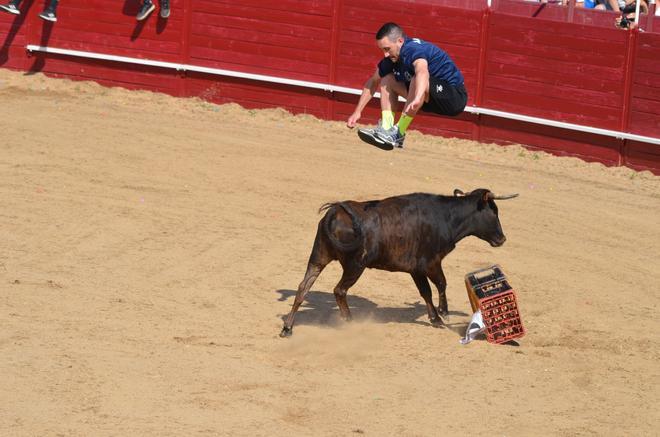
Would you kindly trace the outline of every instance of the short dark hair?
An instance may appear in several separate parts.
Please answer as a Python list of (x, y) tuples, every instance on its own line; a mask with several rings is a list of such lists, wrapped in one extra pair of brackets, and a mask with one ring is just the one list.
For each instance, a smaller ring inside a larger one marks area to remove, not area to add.
[(405, 33), (401, 27), (395, 23), (391, 22), (383, 24), (376, 34), (376, 40), (379, 40), (385, 37), (387, 37), (392, 40), (395, 40), (401, 37), (405, 39), (406, 37)]

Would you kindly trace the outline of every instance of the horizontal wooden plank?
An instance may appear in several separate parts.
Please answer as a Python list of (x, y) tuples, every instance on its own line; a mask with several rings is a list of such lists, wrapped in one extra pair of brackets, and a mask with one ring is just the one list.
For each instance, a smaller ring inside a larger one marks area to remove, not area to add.
[[(437, 22), (434, 27), (426, 28), (413, 24), (407, 29), (404, 25), (399, 23), (403, 28), (409, 37), (417, 37), (441, 46), (444, 43), (453, 41), (460, 45), (474, 47), (478, 47), (480, 41), (479, 32), (480, 22), (476, 22), (471, 26), (476, 26), (467, 31), (454, 31), (451, 29), (437, 29)], [(375, 35), (384, 22), (379, 20), (370, 20), (366, 22), (363, 18), (356, 18), (342, 20), (342, 32), (352, 35), (352, 39), (342, 38), (342, 41), (367, 45), (375, 45)], [(359, 38), (355, 35), (361, 35)]]
[(635, 83), (632, 88), (631, 93), (634, 98), (641, 98), (649, 100), (658, 102), (660, 105), (660, 82), (657, 82), (655, 87), (637, 84)]
[(657, 114), (650, 114), (642, 112), (637, 112), (633, 110), (631, 112), (629, 124), (629, 131), (636, 134), (658, 138), (660, 138), (660, 120)]
[(27, 67), (28, 60), (27, 54), (24, 47), (18, 46), (11, 46), (7, 47), (0, 48), (0, 67), (5, 68), (19, 70), (25, 70)]
[(513, 32), (508, 28), (491, 27), (489, 29), (489, 47), (495, 48), (499, 46), (505, 47), (503, 50), (516, 52), (516, 48), (525, 49), (534, 49), (531, 54), (542, 54), (546, 52), (557, 59), (561, 59), (556, 51), (565, 50), (568, 57), (576, 57), (580, 55), (603, 55), (606, 59), (617, 58), (623, 59), (627, 46), (624, 41), (618, 44), (598, 45), (593, 39), (581, 38), (576, 38), (574, 34), (555, 34), (546, 32), (542, 29), (529, 29), (524, 32)]
[(590, 161), (602, 162), (608, 165), (616, 165), (619, 161), (620, 151), (623, 141), (608, 137), (523, 123), (517, 121), (485, 116), (482, 118), (481, 133), (482, 141), (493, 142), (501, 144), (522, 144), (529, 148), (545, 151), (559, 156), (575, 156)]
[(529, 69), (529, 76), (543, 76), (549, 79), (553, 77), (561, 77), (568, 81), (576, 79), (581, 81), (590, 78), (597, 80), (603, 78), (613, 81), (621, 81), (624, 77), (624, 71), (620, 68), (611, 68), (599, 66), (586, 65), (578, 62), (544, 62), (544, 59), (539, 57), (532, 57), (521, 54), (503, 52), (496, 50), (490, 50), (487, 56), (487, 62), (494, 65), (488, 67), (493, 69), (495, 65), (514, 65), (520, 68)]
[(645, 86), (655, 88), (660, 88), (660, 73), (651, 73), (645, 72), (635, 69), (633, 75), (633, 83), (637, 85)]
[(198, 58), (220, 62), (224, 64), (242, 65), (248, 67), (266, 68), (275, 71), (295, 73), (298, 72), (304, 72), (310, 74), (327, 76), (329, 71), (328, 64), (322, 63), (325, 60), (320, 58), (318, 62), (303, 60), (295, 60), (295, 58), (289, 58), (282, 56), (273, 56), (250, 53), (249, 51), (243, 52), (239, 52), (232, 50), (202, 47), (191, 44), (190, 51), (190, 55), (191, 59)]
[(625, 165), (638, 170), (649, 170), (658, 175), (660, 175), (660, 146), (653, 144), (629, 141), (626, 144), (623, 157)]
[(143, 59), (157, 60), (167, 62), (180, 62), (180, 55), (176, 53), (164, 53), (159, 51), (157, 47), (150, 48), (147, 46), (141, 50), (137, 50), (132, 48), (105, 46), (97, 46), (91, 45), (84, 41), (75, 42), (75, 41), (52, 39), (47, 42), (52, 47), (66, 49), (99, 53)]
[(648, 74), (660, 74), (660, 62), (657, 60), (660, 59), (660, 49), (659, 47), (656, 53), (658, 57), (654, 58), (650, 58), (636, 57), (634, 67), (636, 71)]
[[(592, 41), (594, 45), (603, 45), (603, 41), (607, 41), (607, 46), (615, 47), (626, 44), (627, 36), (627, 32), (622, 32), (613, 26), (610, 28), (601, 28), (592, 26), (553, 21), (542, 20), (538, 20), (534, 18), (516, 16), (505, 14), (496, 11), (492, 13), (489, 25), (489, 32), (494, 32), (502, 34), (524, 34), (530, 32), (541, 32), (553, 35), (557, 38), (561, 38), (561, 35), (571, 36), (577, 41), (583, 40)], [(569, 41), (564, 39), (565, 43)]]
[(642, 142), (628, 141), (626, 144), (626, 155), (628, 159), (634, 158), (635, 159), (645, 158), (648, 159), (653, 159), (654, 163), (653, 168), (660, 169), (660, 147), (659, 145)]
[(565, 102), (569, 105), (573, 102), (587, 102), (591, 105), (597, 105), (601, 111), (604, 107), (610, 110), (621, 111), (623, 96), (621, 92), (605, 92), (589, 90), (567, 84), (565, 82), (559, 81), (553, 84), (541, 81), (531, 81), (524, 77), (518, 78), (505, 77), (492, 74), (488, 76), (485, 87), (513, 92), (526, 97), (532, 102), (537, 97), (545, 97)]
[[(108, 4), (107, 0), (70, 0), (65, 3), (62, 2), (58, 11), (58, 16), (60, 11), (65, 9), (70, 10), (74, 10), (76, 9), (101, 12), (106, 11), (111, 11), (134, 17), (140, 7), (140, 2), (126, 1), (119, 7), (108, 8)], [(173, 12), (182, 11), (184, 6), (184, 0), (170, 0), (170, 7)], [(156, 0), (155, 2), (158, 9), (159, 2)]]
[[(392, 20), (392, 16), (398, 15), (395, 21), (410, 34), (421, 31), (434, 32), (447, 30), (466, 33), (473, 33), (475, 28), (479, 28), (483, 11), (479, 11), (436, 5), (430, 5), (417, 2), (392, 2), (398, 5), (393, 11), (389, 8), (383, 10), (382, 6), (374, 6), (370, 4), (357, 4), (353, 2), (347, 2), (342, 8), (342, 22), (355, 23), (366, 17), (373, 19), (379, 18), (381, 25)], [(439, 21), (446, 19), (451, 16), (452, 21), (461, 23), (461, 26), (438, 26)], [(400, 11), (400, 15), (396, 14), (396, 8)]]
[(154, 39), (161, 41), (173, 42), (179, 44), (181, 40), (183, 28), (181, 21), (176, 29), (169, 21), (165, 31), (158, 32), (157, 25), (142, 26), (141, 30), (139, 34), (139, 38), (136, 37), (136, 22), (134, 19), (108, 23), (87, 20), (83, 18), (68, 22), (58, 19), (58, 25), (53, 27), (51, 35), (56, 35), (61, 32), (65, 31), (72, 32), (79, 32), (88, 35), (96, 34), (105, 38), (120, 41), (124, 44), (130, 44), (136, 40), (143, 39)]
[(217, 16), (243, 17), (278, 23), (288, 25), (290, 24), (297, 25), (303, 24), (310, 27), (315, 27), (321, 29), (331, 29), (332, 21), (330, 16), (315, 15), (306, 13), (298, 8), (297, 10), (289, 11), (262, 8), (258, 7), (242, 7), (238, 2), (232, 5), (209, 2), (199, 2), (204, 4), (201, 4), (192, 11), (192, 28), (197, 24), (202, 24), (213, 25)]
[(77, 80), (93, 80), (108, 86), (120, 86), (131, 89), (145, 89), (167, 93), (176, 96), (178, 92), (180, 78), (176, 76), (176, 72), (159, 69), (146, 69), (128, 65), (120, 65), (109, 63), (88, 62), (84, 63), (73, 61), (69, 58), (56, 56), (45, 59), (40, 71), (48, 74), (71, 78)]
[(324, 65), (298, 62), (285, 64), (278, 60), (272, 60), (261, 57), (261, 62), (255, 62), (255, 57), (251, 55), (245, 55), (222, 51), (202, 48), (191, 47), (190, 62), (191, 64), (215, 68), (219, 68), (242, 72), (271, 75), (281, 77), (303, 80), (308, 80), (322, 82), (326, 82), (329, 75), (328, 66)]
[[(130, 8), (109, 8), (107, 2), (101, 5), (97, 4), (86, 3), (80, 7), (74, 7), (75, 3), (70, 2), (66, 2), (66, 7), (62, 1), (62, 5), (58, 7), (57, 14), (58, 20), (56, 26), (53, 26), (53, 30), (59, 27), (76, 25), (97, 24), (100, 26), (115, 26), (122, 29), (139, 27), (155, 27), (159, 21), (162, 21), (161, 26), (169, 30), (179, 32), (183, 27), (183, 11), (172, 5), (170, 18), (163, 20), (156, 18), (159, 10), (157, 7), (152, 19), (141, 22), (137, 22), (135, 18), (139, 8), (140, 2), (127, 2), (127, 5), (132, 4), (136, 7)], [(29, 13), (37, 13), (41, 11), (40, 7), (35, 9)]]
[(598, 78), (583, 74), (564, 75), (553, 72), (549, 72), (543, 69), (532, 69), (511, 64), (487, 63), (485, 73), (486, 80), (493, 76), (520, 78), (524, 78), (530, 81), (546, 83), (554, 85), (563, 84), (588, 90), (593, 90), (605, 92), (623, 93), (623, 82), (619, 80), (607, 80), (607, 78)]
[(483, 106), (494, 109), (572, 123), (588, 126), (592, 126), (615, 130), (620, 128), (621, 112), (611, 108), (593, 105), (577, 101), (565, 101), (550, 97), (536, 96), (532, 98), (513, 91), (505, 91), (486, 87), (484, 91)]
[(548, 45), (544, 45), (533, 42), (516, 40), (515, 36), (507, 36), (507, 38), (499, 38), (494, 36), (488, 40), (488, 46), (489, 50), (495, 50), (508, 53), (525, 55), (532, 58), (538, 58), (543, 62), (547, 63), (552, 62), (567, 62), (614, 68), (622, 68), (625, 61), (625, 52), (622, 47), (619, 51), (607, 46), (607, 50), (573, 50), (574, 46)]
[(207, 23), (197, 22), (191, 29), (192, 34), (213, 36), (208, 33), (211, 29), (222, 29), (233, 30), (233, 29), (277, 36), (282, 36), (315, 41), (320, 40), (325, 41), (329, 40), (330, 29), (321, 29), (307, 26), (303, 24), (289, 24), (284, 26), (279, 23), (245, 17), (223, 16), (214, 16), (213, 22)]
[(652, 100), (640, 97), (633, 97), (631, 104), (631, 109), (635, 112), (642, 112), (650, 115), (651, 116), (655, 116), (660, 124), (660, 101), (656, 100)]
[(229, 0), (195, 0), (195, 9), (199, 11), (212, 11), (217, 14), (217, 7), (231, 8), (239, 5), (246, 8), (261, 9), (265, 11), (278, 12), (299, 11), (304, 9), (305, 13), (311, 15), (331, 16), (332, 12), (333, 0), (305, 0), (303, 3), (299, 0), (281, 0), (275, 1), (253, 0), (240, 0), (240, 2)]
[[(397, 23), (407, 16), (416, 15), (425, 15), (440, 19), (448, 16), (452, 16), (452, 10), (457, 14), (468, 14), (472, 12), (478, 13), (484, 10), (484, 3), (473, 3), (466, 1), (460, 1), (456, 2), (448, 1), (429, 1), (419, 0), (411, 1), (409, 0), (391, 1), (384, 2), (380, 0), (353, 0), (344, 2), (343, 8), (347, 9), (349, 8), (361, 10), (363, 15), (383, 10), (385, 14), (389, 12), (391, 17), (396, 16)], [(383, 23), (393, 20), (384, 20)]]
[[(655, 49), (656, 51), (660, 46), (660, 29), (654, 27), (654, 33), (648, 32), (639, 33), (637, 36), (640, 48), (645, 48), (652, 51)], [(656, 3), (656, 10), (658, 10), (658, 6)]]
[(302, 44), (293, 44), (289, 45), (284, 43), (277, 45), (267, 44), (262, 41), (249, 41), (237, 39), (223, 38), (209, 38), (205, 36), (197, 35), (191, 35), (190, 40), (191, 46), (208, 48), (230, 52), (250, 54), (254, 56), (266, 56), (273, 59), (278, 59), (282, 62), (290, 60), (298, 60), (307, 62), (326, 63), (329, 56), (329, 46), (319, 48)]
[(261, 86), (255, 86), (248, 81), (227, 79), (220, 80), (208, 79), (206, 75), (192, 74), (186, 82), (186, 96), (203, 96), (206, 100), (218, 103), (225, 103), (229, 102), (236, 103), (249, 108), (264, 108), (281, 107), (296, 113), (307, 113), (327, 118), (327, 98), (323, 93), (291, 87)]
[(103, 53), (108, 51), (102, 48), (122, 48), (126, 51), (145, 52), (157, 52), (164, 55), (178, 55), (181, 50), (181, 45), (180, 41), (167, 41), (144, 39), (140, 39), (130, 42), (126, 39), (90, 32), (80, 32), (73, 30), (61, 30), (49, 36), (48, 45), (55, 47), (64, 48), (63, 46), (70, 46), (67, 42), (89, 51), (94, 51)]
[(600, 10), (576, 7), (574, 10), (574, 23), (586, 26), (612, 29), (612, 24), (616, 16), (615, 12), (608, 12)]
[(263, 47), (267, 50), (271, 48), (284, 47), (286, 48), (329, 53), (331, 42), (331, 36), (329, 31), (324, 31), (314, 39), (307, 38), (303, 38), (297, 35), (274, 35), (270, 33), (245, 30), (230, 29), (216, 26), (204, 26), (200, 25), (195, 28), (192, 37), (201, 45), (211, 47), (213, 41), (232, 41), (243, 42), (247, 44), (256, 44)]

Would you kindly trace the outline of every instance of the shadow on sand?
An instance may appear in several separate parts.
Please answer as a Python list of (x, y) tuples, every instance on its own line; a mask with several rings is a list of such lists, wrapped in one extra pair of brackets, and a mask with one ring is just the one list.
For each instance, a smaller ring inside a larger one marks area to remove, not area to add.
[[(347, 299), (354, 321), (368, 321), (376, 323), (407, 323), (431, 326), (427, 317), (426, 305), (418, 301), (412, 303), (404, 302), (404, 307), (380, 307), (369, 299), (354, 295), (349, 295)], [(295, 315), (295, 326), (305, 325), (328, 326), (339, 326), (345, 322), (340, 318), (338, 307), (333, 293), (312, 290), (307, 295), (305, 300)], [(462, 336), (467, 326), (467, 322), (451, 323), (451, 316), (467, 316), (468, 314), (458, 311), (450, 311), (446, 327), (461, 336)], [(297, 291), (288, 289), (275, 290), (280, 294), (279, 301), (292, 301)], [(281, 315), (282, 322), (286, 319), (288, 312)]]

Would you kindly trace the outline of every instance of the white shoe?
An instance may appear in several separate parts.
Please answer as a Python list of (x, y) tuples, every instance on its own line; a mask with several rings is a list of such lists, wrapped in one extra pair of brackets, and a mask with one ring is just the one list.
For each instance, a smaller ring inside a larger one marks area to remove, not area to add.
[(57, 18), (55, 12), (46, 10), (39, 14), (39, 17), (43, 19), (44, 20), (51, 22), (56, 22)]
[(20, 15), (20, 11), (14, 4), (10, 3), (6, 5), (0, 5), (0, 8), (5, 11), (15, 15)]

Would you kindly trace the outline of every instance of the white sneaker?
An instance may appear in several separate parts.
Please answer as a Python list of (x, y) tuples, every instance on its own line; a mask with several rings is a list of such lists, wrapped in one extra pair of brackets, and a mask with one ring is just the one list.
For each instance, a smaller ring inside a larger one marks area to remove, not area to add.
[(57, 18), (55, 12), (47, 10), (46, 10), (39, 14), (39, 17), (47, 21), (52, 22), (56, 22)]
[(0, 5), (0, 8), (5, 11), (15, 15), (20, 15), (20, 11), (14, 4), (10, 3), (6, 5)]
[(151, 1), (143, 3), (136, 17), (137, 21), (142, 21), (144, 20), (154, 11), (155, 7), (154, 3), (153, 4)]

